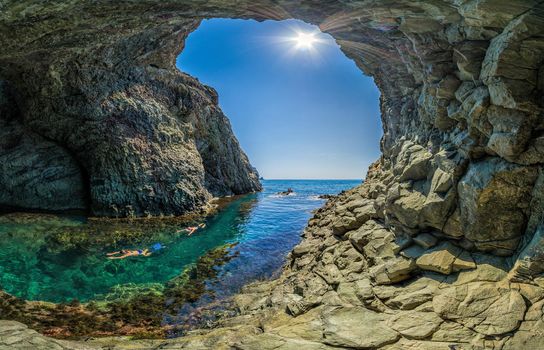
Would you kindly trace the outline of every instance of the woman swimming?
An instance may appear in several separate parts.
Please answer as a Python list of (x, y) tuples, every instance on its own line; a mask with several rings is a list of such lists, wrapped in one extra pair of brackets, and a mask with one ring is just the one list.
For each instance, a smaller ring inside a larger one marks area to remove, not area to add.
[(108, 253), (107, 252), (108, 259), (123, 259), (132, 256), (148, 256), (152, 254), (148, 249), (141, 250), (139, 249), (137, 250), (122, 250), (114, 252)]
[[(201, 223), (196, 226), (190, 226), (184, 229), (188, 234), (188, 236), (192, 235), (194, 232), (201, 228), (205, 228), (206, 226), (206, 224), (205, 223)], [(177, 233), (181, 232), (183, 230), (178, 230)]]
[(203, 223), (199, 223), (201, 224), (197, 224), (199, 225), (194, 227), (188, 228), (188, 234), (189, 236), (197, 230), (201, 228), (205, 228), (207, 226)]

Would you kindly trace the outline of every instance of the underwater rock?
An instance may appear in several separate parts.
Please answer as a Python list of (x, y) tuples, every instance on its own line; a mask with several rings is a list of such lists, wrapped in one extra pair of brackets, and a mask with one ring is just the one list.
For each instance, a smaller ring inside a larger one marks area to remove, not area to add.
[[(0, 291), (0, 313), (4, 317), (24, 323), (44, 334), (58, 338), (70, 338), (88, 336), (130, 335), (142, 338), (152, 338), (163, 337), (167, 334), (182, 334), (202, 324), (197, 322), (188, 322), (192, 314), (179, 313), (181, 308), (197, 301), (206, 294), (213, 294), (206, 284), (217, 277), (217, 267), (224, 264), (234, 257), (229, 250), (234, 246), (230, 244), (212, 250), (200, 257), (196, 263), (188, 267), (178, 276), (163, 285), (138, 285), (132, 284), (116, 286), (107, 294), (85, 303), (80, 303), (75, 300), (70, 303), (57, 304), (44, 302), (26, 301)], [(223, 314), (222, 308), (215, 310), (211, 308), (208, 312), (213, 319)], [(0, 334), (0, 344), (4, 341)], [(206, 310), (197, 310), (201, 313)]]

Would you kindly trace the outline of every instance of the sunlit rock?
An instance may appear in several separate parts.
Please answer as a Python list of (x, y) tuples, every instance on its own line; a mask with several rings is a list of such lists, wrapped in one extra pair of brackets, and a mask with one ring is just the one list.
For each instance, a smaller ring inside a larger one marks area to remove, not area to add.
[(450, 287), (444, 290), (437, 296), (433, 300), (433, 305), (435, 312), (443, 318), (453, 320), (462, 324), (480, 333), (487, 335), (498, 335), (516, 330), (519, 326), (524, 316), (526, 308), (523, 298), (518, 292), (500, 287), (492, 283), (482, 282), (475, 282), (458, 286)]
[(495, 158), (491, 158), (472, 164), (466, 174), (458, 184), (459, 200), (461, 211), (461, 218), (465, 232), (465, 237), (474, 242), (478, 248), (487, 251), (494, 251), (499, 254), (511, 254), (517, 247), (524, 230), (532, 188), (536, 180), (537, 172), (536, 168), (523, 167)]

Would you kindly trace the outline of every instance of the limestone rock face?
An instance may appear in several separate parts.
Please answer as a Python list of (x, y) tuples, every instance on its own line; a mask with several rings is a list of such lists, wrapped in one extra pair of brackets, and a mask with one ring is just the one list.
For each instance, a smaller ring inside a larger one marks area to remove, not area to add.
[[(17, 116), (20, 111), (12, 109), (12, 105), (8, 106), (9, 91), (7, 86), (0, 83), (0, 133), (0, 187), (0, 206), (4, 205), (16, 208), (64, 210), (75, 209), (85, 209), (87, 205), (88, 195), (81, 169), (79, 165), (67, 150), (37, 134), (26, 130)], [(13, 117), (8, 118), (9, 113), (13, 113)], [(3, 120), (1, 116), (6, 116)]]
[(501, 349), (538, 348), (543, 342), (542, 329), (544, 213), (544, 4), (533, 0), (359, 1), (154, 1), (102, 2), (80, 0), (57, 2), (7, 0), (0, 5), (0, 116), (1, 204), (47, 209), (88, 207), (95, 215), (116, 215), (178, 213), (194, 209), (214, 195), (248, 192), (259, 188), (257, 176), (240, 149), (222, 112), (218, 109), (216, 92), (175, 69), (174, 61), (188, 35), (203, 18), (301, 19), (315, 24), (335, 38), (342, 51), (374, 79), (381, 92), (380, 107), (384, 133), (381, 141), (382, 157), (371, 166), (364, 184), (329, 200), (310, 221), (301, 244), (294, 250), (279, 280), (247, 287), (234, 301), (242, 317), (217, 323), (218, 329), (198, 331), (181, 340), (171, 340), (159, 346), (252, 349), (313, 349), (342, 348), (425, 349)]
[(462, 286), (449, 288), (444, 291), (433, 299), (433, 307), (435, 312), (443, 318), (453, 320), (462, 324), (480, 333), (487, 335), (498, 335), (516, 330), (519, 326), (524, 316), (526, 308), (524, 300), (519, 292), (512, 290), (498, 288), (494, 284), (486, 282), (474, 282)]
[(478, 248), (484, 250), (494, 250), (498, 253), (509, 255), (516, 249), (526, 224), (531, 193), (537, 177), (537, 169), (532, 167), (522, 167), (494, 157), (471, 165), (465, 175), (458, 184), (458, 188), (461, 205), (460, 211), (462, 224), (466, 231), (465, 237), (473, 241)]
[(399, 334), (386, 325), (384, 316), (369, 310), (363, 308), (355, 309), (339, 309), (333, 311), (324, 318), (325, 322), (323, 335), (325, 339), (324, 342), (329, 345), (361, 349), (370, 348), (376, 348), (394, 342), (399, 338)]

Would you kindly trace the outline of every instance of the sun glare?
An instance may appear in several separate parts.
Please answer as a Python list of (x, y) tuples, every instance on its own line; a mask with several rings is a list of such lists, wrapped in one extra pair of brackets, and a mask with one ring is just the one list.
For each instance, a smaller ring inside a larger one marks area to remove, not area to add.
[(299, 49), (310, 49), (314, 47), (314, 45), (318, 40), (315, 35), (315, 33), (310, 33), (298, 32), (296, 37), (292, 39), (296, 42), (296, 47)]
[(285, 57), (293, 57), (297, 56), (301, 59), (304, 59), (319, 64), (327, 53), (328, 52), (326, 46), (330, 46), (335, 44), (335, 41), (329, 36), (321, 32), (317, 26), (292, 21), (290, 22), (286, 22), (285, 30), (280, 35), (273, 37), (273, 41), (280, 44), (285, 51)]

